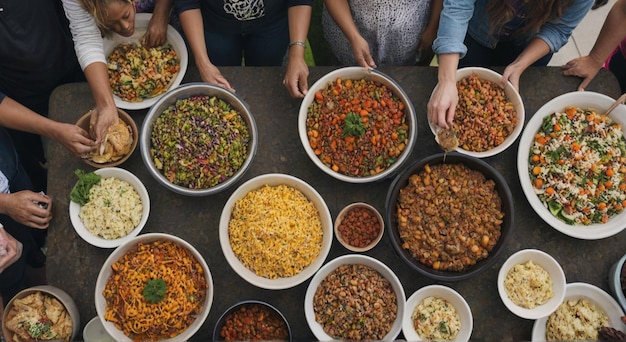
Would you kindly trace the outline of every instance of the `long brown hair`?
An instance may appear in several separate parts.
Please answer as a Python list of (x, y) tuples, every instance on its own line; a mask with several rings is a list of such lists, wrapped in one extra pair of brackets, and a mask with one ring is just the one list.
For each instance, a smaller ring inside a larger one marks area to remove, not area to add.
[[(514, 35), (519, 36), (529, 36), (538, 32), (543, 24), (553, 19), (561, 17), (565, 9), (572, 4), (574, 0), (522, 0), (524, 5), (525, 13), (523, 14), (525, 18), (525, 22)], [(506, 23), (513, 19), (517, 15), (511, 1), (499, 0), (490, 0), (487, 6), (487, 10), (490, 15), (491, 21), (490, 31), (493, 33), (499, 32)]]
[(87, 12), (93, 16), (97, 25), (101, 32), (105, 36), (109, 36), (111, 33), (111, 29), (107, 26), (108, 12), (109, 5), (116, 2), (123, 3), (133, 3), (135, 0), (79, 0), (82, 6)]

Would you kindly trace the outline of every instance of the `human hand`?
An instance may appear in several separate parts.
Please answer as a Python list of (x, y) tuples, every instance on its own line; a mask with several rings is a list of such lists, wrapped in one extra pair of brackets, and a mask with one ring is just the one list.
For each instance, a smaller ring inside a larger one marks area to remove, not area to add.
[(427, 106), (428, 114), (428, 120), (433, 123), (442, 128), (447, 128), (452, 124), (454, 117), (455, 109), (458, 102), (458, 91), (456, 86), (456, 82), (439, 82), (435, 88), (430, 98)]
[(507, 81), (511, 83), (515, 90), (519, 92), (519, 81), (521, 74), (524, 70), (519, 66), (515, 64), (509, 64), (505, 69), (502, 76), (500, 84), (502, 88), (506, 87)]
[(23, 245), (7, 232), (5, 230), (1, 223), (0, 225), (0, 272), (2, 272), (7, 268), (13, 264), (21, 257)]
[(377, 66), (371, 55), (369, 45), (363, 37), (359, 35), (356, 40), (351, 43), (355, 59), (358, 64), (363, 67), (369, 69), (376, 68)]
[(216, 66), (210, 63), (206, 68), (200, 68), (200, 72), (202, 80), (207, 83), (214, 84), (225, 88), (230, 91), (235, 92), (235, 89), (231, 87), (229, 83)]
[(153, 15), (150, 20), (148, 26), (147, 30), (141, 41), (146, 48), (150, 48), (162, 45), (166, 43), (167, 39), (167, 30), (168, 24), (167, 19), (169, 18), (157, 15)]
[(583, 79), (578, 88), (579, 91), (584, 91), (585, 89), (594, 78), (602, 67), (603, 63), (602, 61), (597, 61), (590, 56), (584, 56), (571, 60), (561, 67), (565, 76), (574, 76), (583, 78)]
[(90, 135), (95, 138), (96, 145), (100, 145), (105, 137), (109, 127), (117, 123), (119, 119), (118, 112), (116, 107), (109, 107), (101, 109), (99, 108), (91, 112), (90, 123)]
[[(2, 195), (1, 200), (0, 207), (4, 208), (4, 212), (14, 220), (29, 227), (40, 229), (46, 229), (49, 225), (52, 216), (51, 212), (52, 206), (52, 200), (49, 196), (27, 190)], [(38, 204), (44, 204), (45, 208), (42, 207)]]
[(303, 58), (290, 58), (288, 63), (286, 72), (283, 84), (287, 89), (290, 95), (295, 98), (304, 98), (308, 90), (308, 80), (309, 70), (307, 65)]
[(54, 138), (60, 143), (74, 156), (82, 156), (94, 150), (97, 146), (94, 140), (92, 140), (87, 132), (79, 126), (65, 123), (59, 123), (59, 128)]

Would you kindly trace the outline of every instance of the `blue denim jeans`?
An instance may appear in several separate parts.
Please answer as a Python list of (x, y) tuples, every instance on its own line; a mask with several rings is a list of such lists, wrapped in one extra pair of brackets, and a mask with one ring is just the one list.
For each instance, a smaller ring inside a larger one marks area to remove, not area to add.
[(264, 27), (253, 26), (252, 24), (245, 21), (241, 23), (241, 30), (238, 32), (219, 32), (205, 23), (205, 40), (209, 57), (212, 63), (218, 66), (242, 66), (242, 59), (245, 66), (281, 66), (287, 51), (289, 40), (289, 34), (287, 17), (284, 18)]

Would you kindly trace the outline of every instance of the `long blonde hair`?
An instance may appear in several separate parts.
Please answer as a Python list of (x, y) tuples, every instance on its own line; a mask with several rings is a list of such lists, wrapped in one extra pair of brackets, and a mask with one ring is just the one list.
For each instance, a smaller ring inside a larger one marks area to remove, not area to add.
[(124, 4), (129, 3), (134, 4), (134, 0), (79, 0), (83, 8), (94, 17), (95, 21), (103, 36), (109, 36), (112, 31), (107, 25), (108, 13), (108, 9), (111, 4), (116, 3), (120, 3)]
[[(514, 34), (517, 36), (529, 36), (539, 31), (543, 24), (553, 19), (561, 17), (565, 9), (572, 4), (574, 0), (523, 0), (526, 12), (524, 25)], [(490, 15), (491, 20), (490, 32), (495, 33), (499, 32), (505, 24), (514, 18), (517, 14), (510, 1), (496, 0), (490, 0), (487, 6), (487, 10)]]

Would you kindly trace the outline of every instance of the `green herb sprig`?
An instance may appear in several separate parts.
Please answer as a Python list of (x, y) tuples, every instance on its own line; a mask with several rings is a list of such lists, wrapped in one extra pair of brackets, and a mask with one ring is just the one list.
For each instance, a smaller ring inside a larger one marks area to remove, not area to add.
[(152, 279), (148, 281), (145, 285), (142, 293), (145, 299), (149, 302), (154, 304), (159, 302), (164, 299), (167, 287), (165, 281), (160, 278)]
[(74, 173), (79, 178), (77, 182), (72, 189), (69, 195), (70, 199), (75, 202), (80, 204), (82, 206), (89, 202), (89, 192), (92, 186), (100, 182), (101, 176), (92, 172), (86, 173), (82, 170), (78, 169)]
[(346, 116), (343, 129), (342, 131), (343, 137), (350, 136), (361, 137), (365, 132), (365, 127), (362, 121), (361, 122), (361, 117), (353, 112), (349, 112)]

